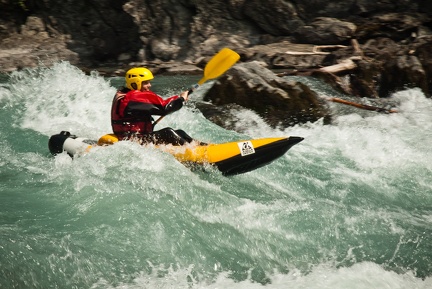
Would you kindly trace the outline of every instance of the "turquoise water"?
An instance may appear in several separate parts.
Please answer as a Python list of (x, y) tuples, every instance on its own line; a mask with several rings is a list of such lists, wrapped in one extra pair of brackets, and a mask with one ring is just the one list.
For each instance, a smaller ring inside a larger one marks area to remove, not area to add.
[[(306, 139), (270, 165), (243, 175), (225, 177), (211, 167), (187, 168), (165, 153), (131, 143), (119, 143), (110, 147), (97, 149), (75, 160), (64, 154), (52, 158), (46, 145), (50, 135), (67, 130), (79, 136), (95, 139), (110, 131), (109, 113), (112, 97), (120, 79), (105, 79), (95, 74), (89, 76), (67, 63), (59, 63), (52, 67), (19, 72), (0, 80), (0, 102), (1, 137), (0, 144), (0, 288), (432, 288), (432, 103), (417, 89), (396, 92), (392, 97), (400, 112), (396, 114), (379, 114), (331, 104), (337, 115), (332, 126), (318, 122), (279, 130), (270, 128), (253, 111), (237, 111), (241, 133), (226, 130), (207, 121), (191, 102), (185, 108), (165, 118), (159, 125), (183, 129), (195, 138), (208, 142), (224, 142), (246, 137), (300, 136)], [(165, 96), (174, 94), (194, 83), (197, 79), (183, 76), (160, 77), (154, 83), (154, 90)], [(198, 101), (207, 87), (207, 83), (192, 96)], [(315, 88), (322, 94), (328, 94), (328, 89), (319, 85)]]

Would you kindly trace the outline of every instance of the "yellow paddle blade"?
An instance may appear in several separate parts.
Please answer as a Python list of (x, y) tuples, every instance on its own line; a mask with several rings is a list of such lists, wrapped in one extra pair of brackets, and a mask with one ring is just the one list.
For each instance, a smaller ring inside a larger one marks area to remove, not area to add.
[(204, 75), (202, 79), (197, 84), (202, 85), (205, 81), (219, 77), (221, 75), (234, 65), (240, 58), (239, 54), (232, 50), (228, 48), (223, 48), (209, 61), (204, 69)]

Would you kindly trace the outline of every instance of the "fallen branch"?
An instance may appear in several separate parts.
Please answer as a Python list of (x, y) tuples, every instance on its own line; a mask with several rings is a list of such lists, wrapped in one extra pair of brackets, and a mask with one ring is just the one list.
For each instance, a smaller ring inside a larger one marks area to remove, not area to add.
[(340, 45), (315, 45), (314, 47), (313, 45), (312, 51), (292, 51), (290, 50), (285, 52), (286, 54), (293, 55), (326, 55), (331, 53), (329, 52), (322, 51), (322, 49), (334, 49), (345, 48), (348, 46)]
[(292, 51), (286, 51), (285, 53), (289, 55), (326, 55), (331, 53), (329, 52), (312, 52), (314, 51), (308, 52)]
[(357, 64), (352, 60), (360, 60), (361, 58), (362, 57), (354, 56), (340, 62), (340, 63), (333, 65), (324, 67), (317, 69), (318, 71), (330, 73), (336, 73), (344, 71), (351, 70), (357, 67)]
[[(345, 88), (341, 80), (336, 75), (336, 73), (344, 72), (352, 70), (357, 67), (356, 61), (364, 59), (364, 54), (357, 40), (353, 39), (351, 42), (355, 56), (345, 59), (337, 64), (319, 68), (315, 68), (299, 70), (295, 70), (279, 73), (278, 76), (298, 75), (305, 76), (315, 75), (322, 76), (327, 76), (334, 77), (330, 83), (337, 83), (344, 91), (346, 93), (350, 94), (350, 89)], [(390, 109), (357, 103), (338, 98), (333, 97), (329, 98), (324, 98), (325, 100), (343, 104), (366, 110), (387, 113), (394, 113), (399, 112), (394, 109)], [(346, 48), (346, 46), (338, 45), (322, 45), (320, 46), (314, 46), (311, 52), (287, 51), (284, 53), (292, 55), (310, 55), (329, 54), (329, 52), (320, 51), (323, 49), (331, 49)]]
[(313, 52), (323, 52), (320, 50), (325, 49), (332, 49), (347, 48), (347, 46), (343, 45), (315, 45), (313, 48)]
[(323, 67), (319, 68), (312, 68), (299, 70), (295, 70), (278, 73), (277, 76), (281, 77), (286, 76), (293, 75), (297, 75), (308, 76), (315, 72), (320, 72), (329, 73), (333, 74), (346, 71), (356, 69), (357, 65), (354, 60), (361, 60), (361, 56), (353, 56), (351, 57), (346, 59), (337, 64)]
[(324, 98), (329, 101), (330, 101), (347, 105), (371, 111), (373, 111), (385, 113), (397, 113), (398, 111), (394, 109), (388, 109), (380, 107), (372, 106), (358, 103), (345, 100), (338, 98), (332, 97), (330, 98)]
[(351, 42), (354, 52), (354, 54), (359, 56), (363, 58), (364, 58), (364, 54), (357, 40), (356, 39), (352, 39)]

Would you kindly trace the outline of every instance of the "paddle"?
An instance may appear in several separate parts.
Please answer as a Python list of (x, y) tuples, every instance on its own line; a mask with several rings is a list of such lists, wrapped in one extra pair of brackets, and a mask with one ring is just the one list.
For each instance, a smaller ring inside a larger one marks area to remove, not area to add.
[[(236, 63), (240, 58), (239, 54), (232, 50), (228, 48), (223, 48), (215, 55), (212, 58), (206, 65), (204, 69), (204, 74), (203, 76), (196, 85), (195, 83), (189, 91), (189, 95), (190, 94), (201, 85), (207, 81), (216, 78), (220, 76), (224, 73)], [(160, 116), (153, 124), (153, 128), (161, 119), (165, 116)]]
[(194, 87), (195, 88), (202, 84), (208, 80), (216, 78), (220, 76), (235, 64), (239, 60), (240, 56), (234, 51), (228, 48), (224, 48), (218, 52), (207, 64), (204, 69), (204, 75), (198, 82)]

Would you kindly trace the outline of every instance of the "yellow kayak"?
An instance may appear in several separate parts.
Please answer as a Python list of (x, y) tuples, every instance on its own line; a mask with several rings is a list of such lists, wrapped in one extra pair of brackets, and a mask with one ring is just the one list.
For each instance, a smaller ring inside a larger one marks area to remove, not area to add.
[[(162, 145), (157, 148), (173, 155), (178, 161), (186, 163), (209, 164), (215, 165), (224, 175), (233, 175), (248, 172), (268, 164), (283, 155), (294, 145), (302, 141), (303, 137), (286, 137), (262, 138), (258, 139), (242, 140), (227, 143), (203, 145), (199, 144), (188, 144), (184, 146)], [(95, 146), (104, 146), (114, 144), (120, 140), (114, 135), (110, 134), (102, 136), (97, 142), (83, 138), (79, 138), (65, 131), (50, 137), (49, 144), (50, 152), (54, 155), (66, 151), (69, 155), (74, 156), (88, 151)]]

